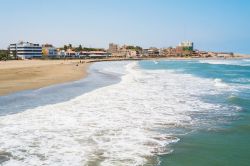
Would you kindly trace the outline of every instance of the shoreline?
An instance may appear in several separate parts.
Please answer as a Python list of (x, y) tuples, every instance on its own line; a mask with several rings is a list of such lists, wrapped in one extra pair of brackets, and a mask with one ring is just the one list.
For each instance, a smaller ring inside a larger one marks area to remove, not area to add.
[(97, 62), (110, 61), (132, 61), (149, 60), (165, 60), (163, 59), (170, 60), (227, 60), (244, 59), (250, 59), (250, 55), (237, 55), (239, 56), (223, 58), (221, 57), (149, 57), (133, 58), (115, 58), (99, 59), (90, 59), (86, 60), (88, 61), (87, 63)]
[(208, 58), (184, 57), (165, 57), (143, 58), (119, 58), (97, 59), (89, 59), (81, 60), (83, 59), (65, 60), (22, 60), (4, 61), (0, 61), (0, 96), (4, 96), (10, 94), (22, 91), (27, 90), (37, 89), (52, 85), (64, 83), (78, 80), (83, 79), (87, 76), (87, 70), (91, 63), (99, 62), (120, 61), (129, 61), (152, 60), (224, 60), (243, 59), (250, 58), (250, 57), (246, 56), (238, 56), (240, 57), (222, 58), (216, 58), (212, 57)]
[(37, 89), (52, 85), (69, 82), (74, 81), (85, 78), (87, 75), (87, 70), (91, 63), (79, 63), (79, 60), (62, 60), (54, 61), (48, 60), (44, 61), (38, 60), (30, 60), (28, 61), (14, 61), (0, 62), (0, 96), (4, 96), (10, 94), (22, 91), (27, 90)]

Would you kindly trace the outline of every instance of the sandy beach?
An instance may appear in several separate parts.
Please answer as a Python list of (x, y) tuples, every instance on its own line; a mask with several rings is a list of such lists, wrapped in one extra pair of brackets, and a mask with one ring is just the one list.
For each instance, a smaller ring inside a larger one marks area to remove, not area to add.
[(47, 86), (55, 84), (73, 81), (78, 80), (84, 78), (87, 74), (87, 69), (90, 64), (88, 63), (79, 63), (80, 60), (27, 60), (23, 61), (0, 61), (0, 96), (5, 95), (16, 92), (24, 90), (36, 89)]

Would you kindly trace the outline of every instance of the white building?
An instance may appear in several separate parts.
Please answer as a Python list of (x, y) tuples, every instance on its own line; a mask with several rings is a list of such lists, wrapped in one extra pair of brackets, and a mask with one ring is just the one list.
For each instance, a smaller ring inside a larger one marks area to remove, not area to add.
[(186, 48), (189, 50), (193, 50), (194, 48), (194, 43), (190, 41), (183, 41), (185, 42), (181, 42), (179, 45), (179, 47)]
[(35, 44), (27, 42), (21, 42), (14, 44), (10, 44), (9, 48), (10, 52), (10, 54), (11, 54), (18, 57), (22, 59), (41, 58), (42, 56), (42, 48), (39, 44)]
[(59, 50), (57, 53), (60, 58), (66, 57), (66, 51), (64, 50)]

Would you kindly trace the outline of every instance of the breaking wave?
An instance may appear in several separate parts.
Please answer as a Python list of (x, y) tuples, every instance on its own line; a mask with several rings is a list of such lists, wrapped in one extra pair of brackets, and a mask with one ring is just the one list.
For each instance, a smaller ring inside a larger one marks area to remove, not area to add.
[[(114, 165), (122, 165), (126, 166), (137, 165), (142, 165), (151, 161), (158, 162), (157, 155), (171, 153), (172, 149), (168, 145), (179, 141), (178, 136), (204, 126), (214, 126), (217, 121), (223, 121), (217, 117), (231, 116), (232, 112), (228, 113), (228, 107), (220, 104), (211, 103), (202, 101), (201, 97), (205, 95), (217, 95), (229, 89), (219, 87), (223, 83), (219, 80), (203, 79), (187, 74), (178, 74), (173, 71), (159, 70), (144, 70), (139, 67), (137, 63), (133, 62), (126, 66), (126, 73), (118, 84), (103, 87), (84, 94), (69, 101), (56, 104), (42, 106), (19, 113), (0, 117), (0, 151), (6, 151), (9, 155), (9, 160), (2, 164), (6, 166), (25, 165), (50, 165), (57, 166), (70, 165), (74, 166), (83, 165), (101, 165), (105, 166)], [(115, 70), (111, 66), (110, 70)]]
[(202, 63), (210, 64), (221, 65), (229, 65), (244, 66), (250, 66), (250, 62), (249, 64), (250, 61), (248, 59), (242, 60), (226, 60), (222, 59), (224, 60), (200, 60), (197, 62)]

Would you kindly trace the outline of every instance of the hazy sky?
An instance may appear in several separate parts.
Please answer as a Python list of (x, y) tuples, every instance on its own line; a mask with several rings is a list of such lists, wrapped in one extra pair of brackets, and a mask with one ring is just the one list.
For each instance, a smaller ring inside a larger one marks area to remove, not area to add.
[(231, 51), (243, 53), (250, 53), (250, 0), (0, 0), (0, 18), (1, 22), (0, 27), (0, 48), (6, 48), (9, 44), (20, 40), (41, 43), (50, 43), (59, 46), (70, 43), (77, 45), (81, 44), (87, 47), (107, 47), (109, 42), (121, 44), (125, 44), (139, 45), (145, 47), (153, 46), (160, 47), (176, 46), (181, 40), (190, 40), (194, 42), (196, 48), (203, 50), (226, 51)]

